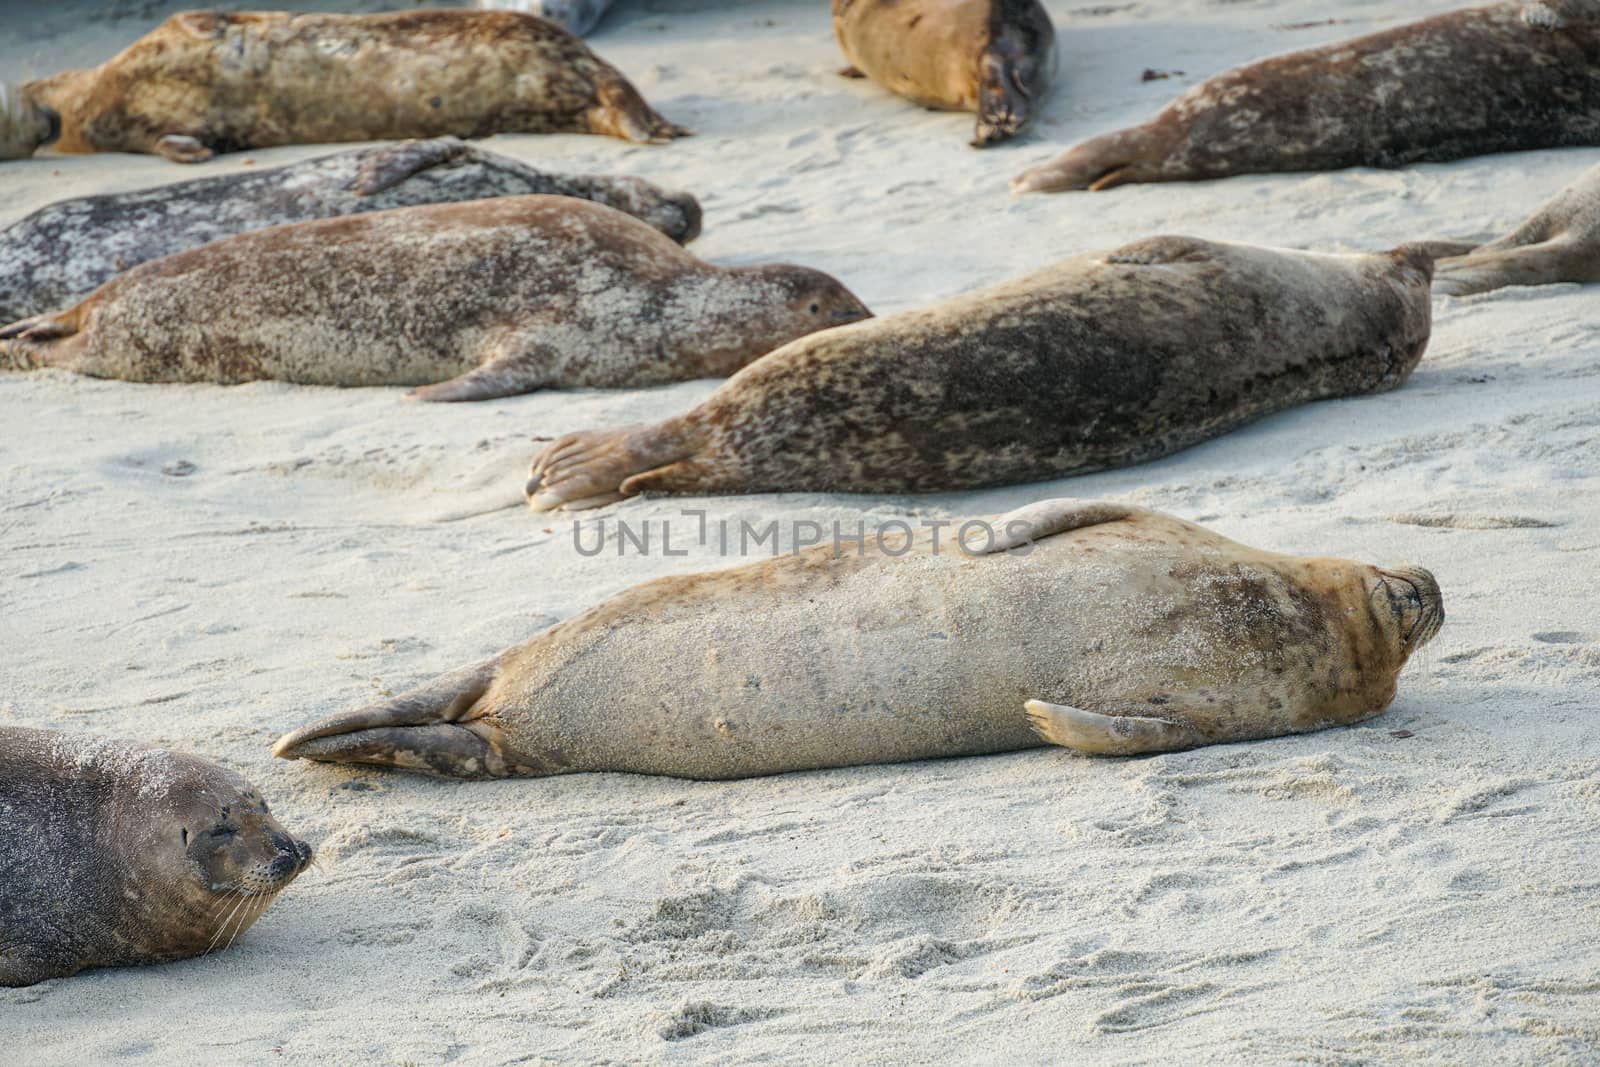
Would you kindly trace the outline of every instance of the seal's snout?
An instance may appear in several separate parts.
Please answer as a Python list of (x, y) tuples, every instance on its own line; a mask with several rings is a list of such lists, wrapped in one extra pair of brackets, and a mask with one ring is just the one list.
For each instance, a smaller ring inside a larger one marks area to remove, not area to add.
[(274, 883), (283, 884), (295, 877), (309, 866), (313, 857), (313, 849), (308, 843), (300, 841), (283, 834), (273, 834), (271, 841), (277, 853), (268, 866), (268, 877)]
[(1390, 589), (1400, 616), (1400, 628), (1407, 654), (1430, 642), (1442, 627), (1444, 620), (1441, 591), (1433, 574), (1420, 566), (1403, 566), (1397, 568), (1380, 570), (1380, 573)]

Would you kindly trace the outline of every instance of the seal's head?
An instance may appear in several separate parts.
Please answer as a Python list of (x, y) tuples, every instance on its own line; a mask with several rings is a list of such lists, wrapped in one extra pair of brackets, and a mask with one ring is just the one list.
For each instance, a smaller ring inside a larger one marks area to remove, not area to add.
[(41, 146), (52, 143), (61, 135), (61, 121), (57, 113), (39, 103), (28, 93), (16, 87), (0, 83), (0, 160), (28, 158)]
[(1415, 566), (1404, 566), (1391, 569), (1377, 569), (1375, 578), (1369, 580), (1369, 601), (1375, 625), (1392, 645), (1402, 666), (1410, 656), (1436, 636), (1444, 622), (1441, 592), (1431, 571)]
[(750, 269), (766, 281), (776, 283), (782, 291), (787, 310), (797, 330), (795, 336), (871, 318), (872, 314), (865, 304), (835, 278), (821, 271), (787, 264), (771, 264)]

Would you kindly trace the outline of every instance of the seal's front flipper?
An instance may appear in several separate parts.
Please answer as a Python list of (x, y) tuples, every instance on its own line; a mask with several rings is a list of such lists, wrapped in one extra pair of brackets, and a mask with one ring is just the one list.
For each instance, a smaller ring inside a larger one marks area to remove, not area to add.
[(369, 196), (389, 189), (426, 170), (457, 160), (473, 151), (472, 147), (456, 137), (446, 137), (408, 141), (371, 150), (363, 156), (357, 173), (346, 185), (347, 190), (359, 196)]
[(189, 135), (170, 134), (159, 138), (154, 147), (154, 153), (174, 162), (188, 164), (204, 162), (210, 160), (215, 153), (197, 138)]
[(675, 425), (680, 419), (656, 426), (637, 426), (614, 430), (588, 431), (566, 435), (551, 444), (535, 459), (525, 491), (532, 511), (577, 510), (607, 504), (639, 490), (638, 486), (659, 468), (671, 468), (694, 452), (697, 444), (692, 434)]
[(1160, 180), (1158, 166), (1165, 154), (1160, 137), (1148, 127), (1134, 127), (1089, 139), (1074, 146), (1054, 159), (1024, 172), (1010, 183), (1013, 193), (1054, 192), (1077, 190), (1101, 191), (1132, 182)]
[(981, 148), (1002, 142), (1016, 135), (1032, 118), (1033, 100), (1023, 78), (1016, 68), (1015, 61), (1003, 56), (990, 53), (983, 56), (979, 63), (978, 120), (971, 146)]
[(1094, 755), (1129, 755), (1180, 750), (1205, 744), (1208, 740), (1190, 726), (1154, 718), (1126, 715), (1104, 715), (1070, 706), (1052, 704), (1037, 700), (1028, 700), (1025, 705), (1026, 714), (1035, 733), (1047, 743)]
[(1004, 514), (994, 521), (993, 540), (980, 555), (1010, 551), (1051, 536), (1102, 524), (1127, 520), (1152, 513), (1138, 507), (1110, 502), (1088, 501), (1069, 498), (1056, 498), (1033, 503)]
[(865, 73), (852, 64), (836, 71), (838, 75), (846, 78), (855, 79), (862, 79), (866, 77)]
[(444, 382), (415, 388), (410, 395), (422, 401), (437, 402), (456, 402), (490, 400), (530, 393), (551, 384), (550, 377), (555, 360), (554, 352), (543, 346), (530, 346), (513, 355), (497, 357), (462, 375)]
[(1163, 235), (1144, 238), (1118, 248), (1106, 254), (1105, 261), (1110, 264), (1142, 266), (1155, 266), (1214, 258), (1212, 246), (1198, 239), (1180, 236)]

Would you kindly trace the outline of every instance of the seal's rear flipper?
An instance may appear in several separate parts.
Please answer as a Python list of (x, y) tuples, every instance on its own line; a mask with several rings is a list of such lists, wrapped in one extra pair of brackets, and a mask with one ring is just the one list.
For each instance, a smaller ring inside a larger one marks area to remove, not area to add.
[(1436, 267), (1433, 285), (1435, 291), (1448, 295), (1461, 296), (1486, 292), (1512, 285), (1529, 286), (1570, 282), (1594, 281), (1600, 273), (1594, 252), (1585, 257), (1579, 242), (1559, 238), (1549, 242), (1499, 251), (1482, 251), (1467, 255), (1441, 260)]
[(1482, 246), (1483, 242), (1479, 241), (1444, 239), (1428, 239), (1409, 242), (1405, 246), (1425, 253), (1436, 260), (1469, 254)]
[(1026, 714), (1035, 733), (1047, 743), (1094, 755), (1127, 755), (1180, 750), (1205, 744), (1208, 740), (1191, 727), (1159, 719), (1138, 716), (1104, 715), (1069, 706), (1052, 704), (1037, 700), (1030, 700), (1025, 703)]
[(389, 189), (428, 169), (456, 160), (472, 151), (472, 147), (456, 137), (445, 137), (407, 141), (374, 149), (364, 154), (358, 171), (345, 188), (359, 196), (369, 196)]

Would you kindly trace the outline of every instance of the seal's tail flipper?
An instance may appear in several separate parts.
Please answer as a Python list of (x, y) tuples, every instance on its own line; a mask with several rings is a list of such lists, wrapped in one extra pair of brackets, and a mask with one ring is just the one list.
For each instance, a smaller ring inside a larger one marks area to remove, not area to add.
[(358, 171), (346, 186), (347, 190), (359, 196), (370, 196), (387, 190), (424, 171), (458, 159), (472, 151), (471, 147), (458, 138), (447, 136), (437, 138), (412, 140), (373, 149), (363, 154)]
[(1053, 192), (1080, 190), (1100, 191), (1133, 182), (1159, 180), (1155, 169), (1147, 165), (1157, 160), (1160, 154), (1156, 135), (1147, 127), (1135, 127), (1091, 138), (1074, 146), (1054, 159), (1026, 171), (1011, 182), (1012, 193)]
[(591, 431), (569, 434), (553, 442), (535, 459), (525, 491), (532, 511), (579, 510), (611, 503), (640, 490), (639, 483), (664, 466), (671, 465), (693, 453), (694, 447), (682, 434), (674, 434), (657, 427), (630, 427), (617, 430)]
[(1476, 294), (1514, 285), (1528, 286), (1596, 280), (1596, 270), (1592, 262), (1587, 263), (1577, 243), (1559, 240), (1500, 251), (1480, 251), (1468, 255), (1441, 260), (1436, 267), (1433, 286), (1435, 292), (1456, 296)]
[(68, 364), (75, 353), (72, 346), (56, 346), (53, 342), (78, 336), (81, 318), (78, 306), (59, 313), (36, 316), (0, 327), (0, 370), (26, 370)]
[(495, 731), (470, 722), (463, 722), (494, 679), (499, 657), (445, 675), (387, 701), (340, 714), (282, 736), (272, 748), (278, 758), (391, 766), (444, 777), (469, 778), (501, 777), (530, 772), (513, 762), (494, 743)]
[(1093, 755), (1128, 755), (1182, 750), (1204, 744), (1208, 740), (1191, 727), (1155, 718), (1126, 715), (1104, 715), (1070, 706), (1052, 704), (1037, 700), (1030, 700), (1025, 703), (1026, 714), (1035, 733), (1045, 742)]

